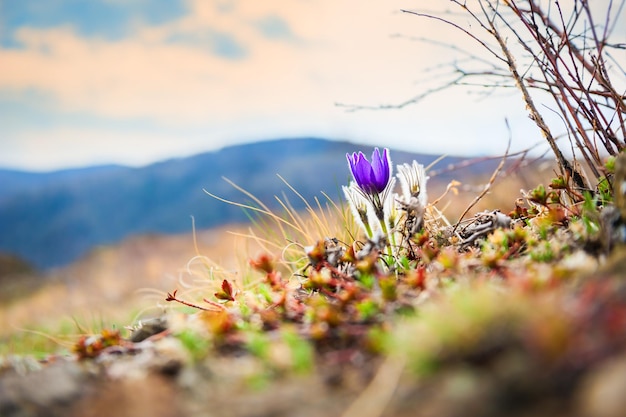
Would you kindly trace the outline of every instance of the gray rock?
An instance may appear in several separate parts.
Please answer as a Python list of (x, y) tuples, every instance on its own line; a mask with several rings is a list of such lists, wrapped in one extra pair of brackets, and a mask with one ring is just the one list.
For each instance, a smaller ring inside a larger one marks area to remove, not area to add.
[(4, 417), (48, 417), (65, 416), (68, 406), (83, 395), (85, 383), (91, 375), (77, 363), (70, 361), (61, 361), (48, 365), (40, 370), (23, 374), (14, 369), (6, 371), (0, 381), (0, 415)]

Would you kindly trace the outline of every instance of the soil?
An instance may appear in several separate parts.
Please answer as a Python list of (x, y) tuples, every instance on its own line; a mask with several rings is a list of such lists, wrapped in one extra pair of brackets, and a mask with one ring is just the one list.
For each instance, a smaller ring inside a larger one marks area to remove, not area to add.
[[(0, 415), (8, 417), (54, 417), (58, 416), (87, 417), (117, 416), (121, 417), (270, 416), (450, 416), (565, 416), (622, 417), (626, 404), (626, 353), (603, 362), (579, 376), (563, 376), (562, 387), (554, 386), (543, 373), (525, 371), (508, 380), (497, 372), (489, 372), (464, 365), (454, 366), (432, 377), (419, 381), (406, 374), (382, 376), (382, 367), (370, 381), (357, 374), (362, 372), (349, 366), (342, 373), (342, 382), (321, 372), (303, 376), (283, 376), (255, 387), (248, 374), (256, 367), (246, 358), (220, 359), (220, 364), (204, 363), (184, 367), (174, 359), (152, 354), (152, 347), (143, 352), (115, 358), (116, 366), (100, 363), (59, 360), (24, 374), (15, 369), (5, 370), (0, 379)], [(568, 386), (568, 377), (576, 380), (575, 386)], [(366, 368), (375, 369), (377, 364), (371, 363)], [(516, 362), (515, 356), (505, 359)]]
[[(609, 283), (613, 285), (611, 292), (595, 291), (593, 311), (598, 323), (590, 323), (575, 348), (570, 346), (559, 360), (543, 360), (517, 338), (505, 332), (486, 337), (469, 351), (445, 355), (437, 372), (417, 376), (407, 364), (411, 358), (394, 355), (386, 357), (329, 349), (317, 352), (315, 368), (307, 372), (295, 372), (289, 362), (274, 361), (271, 366), (243, 350), (225, 346), (202, 359), (193, 359), (177, 337), (173, 337), (166, 326), (156, 327), (156, 335), (142, 334), (139, 341), (125, 340), (121, 344), (103, 349), (95, 358), (51, 357), (43, 363), (27, 357), (7, 357), (0, 367), (0, 415), (4, 417), (94, 417), (115, 416), (186, 417), (217, 416), (226, 417), (299, 416), (390, 417), (419, 416), (426, 417), (499, 416), (540, 417), (620, 417), (626, 408), (626, 347), (624, 322), (614, 315), (626, 312), (626, 295), (623, 268), (626, 256), (612, 260), (589, 280), (589, 288), (603, 288)], [(616, 338), (603, 339), (593, 335), (593, 325), (601, 326), (608, 313), (621, 323)], [(567, 296), (579, 295), (578, 302), (591, 291), (583, 285)]]

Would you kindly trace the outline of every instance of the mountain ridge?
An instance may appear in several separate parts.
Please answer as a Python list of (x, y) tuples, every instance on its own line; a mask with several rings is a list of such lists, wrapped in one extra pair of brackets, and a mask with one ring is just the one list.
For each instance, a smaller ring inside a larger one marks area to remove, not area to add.
[[(374, 147), (315, 138), (296, 138), (271, 140), (235, 146), (182, 158), (173, 158), (141, 167), (108, 165), (40, 173), (0, 170), (0, 251), (19, 256), (40, 269), (62, 266), (79, 258), (95, 247), (116, 243), (131, 235), (149, 233), (171, 234), (191, 231), (193, 217), (196, 228), (201, 229), (248, 220), (241, 208), (217, 201), (206, 194), (204, 190), (229, 200), (250, 203), (249, 199), (222, 178), (228, 178), (271, 207), (276, 207), (275, 197), (289, 189), (275, 174), (279, 175), (308, 200), (325, 192), (333, 198), (339, 197), (340, 185), (348, 183), (350, 175), (344, 154), (356, 151), (370, 153)], [(438, 157), (392, 150), (394, 164), (415, 160), (426, 165)], [(454, 163), (467, 158), (446, 157), (443, 163)], [(294, 208), (301, 208), (303, 203), (294, 198)], [(493, 168), (493, 163), (478, 169), (482, 172)]]

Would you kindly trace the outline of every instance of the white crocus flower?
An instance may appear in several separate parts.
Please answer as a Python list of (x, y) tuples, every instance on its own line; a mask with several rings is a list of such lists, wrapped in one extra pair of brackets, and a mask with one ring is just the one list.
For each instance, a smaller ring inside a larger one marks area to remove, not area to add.
[(427, 196), (426, 185), (428, 178), (425, 173), (424, 165), (414, 162), (411, 164), (402, 164), (397, 167), (398, 171), (397, 176), (400, 182), (402, 190), (402, 200), (398, 202), (407, 212), (407, 218), (412, 220), (411, 233), (416, 233), (421, 227), (426, 206), (427, 206)]
[[(390, 193), (386, 198), (384, 202), (384, 220), (388, 228), (389, 233), (393, 233), (398, 223), (400, 218), (400, 214), (398, 211), (398, 206), (396, 203), (399, 196), (395, 193)], [(393, 189), (396, 181), (394, 177), (390, 181), (390, 188)]]
[(355, 183), (351, 181), (350, 186), (342, 186), (342, 189), (355, 219), (361, 228), (365, 231), (368, 238), (372, 238), (373, 232), (369, 220), (373, 215), (375, 219), (374, 210), (372, 204), (363, 194)]

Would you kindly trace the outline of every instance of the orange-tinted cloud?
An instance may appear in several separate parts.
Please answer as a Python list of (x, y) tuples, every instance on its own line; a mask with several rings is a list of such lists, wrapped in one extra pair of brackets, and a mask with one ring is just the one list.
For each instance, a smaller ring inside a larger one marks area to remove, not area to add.
[[(16, 35), (24, 47), (0, 51), (0, 60), (4, 69), (0, 77), (0, 89), (19, 91), (33, 89), (52, 96), (60, 110), (93, 112), (101, 116), (120, 118), (147, 117), (173, 123), (190, 123), (203, 121), (209, 116), (230, 117), (235, 113), (265, 114), (294, 106), (314, 110), (320, 107), (332, 107), (334, 102), (384, 99), (387, 94), (398, 97), (397, 87), (409, 85), (421, 60), (407, 55), (405, 46), (388, 38), (407, 17), (394, 15), (392, 5), (363, 8), (359, 1), (348, 1), (339, 6), (332, 0), (313, 2), (295, 1), (285, 5), (283, 1), (239, 2), (226, 11), (215, 2), (197, 0), (188, 2), (192, 13), (178, 20), (158, 26), (136, 26), (133, 36), (118, 41), (82, 37), (69, 26), (46, 29), (23, 27)], [(247, 52), (239, 59), (230, 59), (216, 52), (211, 34), (231, 38)], [(266, 37), (257, 24), (269, 17), (285, 23), (293, 35), (292, 39)]]
[[(21, 47), (0, 49), (0, 112), (3, 99), (16, 100), (57, 121), (42, 127), (27, 122), (0, 125), (1, 144), (15, 154), (0, 155), (0, 164), (18, 160), (51, 166), (64, 164), (59, 154), (55, 163), (43, 149), (68, 139), (76, 146), (90, 146), (92, 151), (75, 148), (75, 153), (64, 157), (67, 163), (76, 164), (90, 152), (96, 157), (113, 154), (120, 145), (118, 160), (144, 162), (179, 149), (178, 154), (215, 148), (237, 140), (253, 140), (282, 135), (321, 135), (425, 152), (502, 152), (508, 135), (503, 118), (508, 117), (515, 131), (531, 126), (532, 134), (517, 134), (527, 143), (541, 140), (540, 132), (533, 128), (515, 91), (505, 99), (494, 97), (479, 103), (464, 90), (450, 90), (430, 97), (425, 103), (402, 110), (348, 113), (335, 102), (365, 105), (397, 104), (426, 91), (446, 79), (432, 80), (437, 73), (424, 71), (454, 59), (447, 49), (409, 39), (425, 37), (477, 54), (485, 53), (474, 41), (442, 23), (400, 12), (403, 7), (449, 7), (449, 1), (420, 4), (397, 0), (366, 2), (355, 0), (301, 0), (227, 1), (187, 0), (187, 13), (158, 23), (136, 20), (122, 37), (87, 36), (69, 23), (45, 28), (25, 24), (14, 35)], [(122, 126), (125, 122), (133, 124), (132, 130)]]

